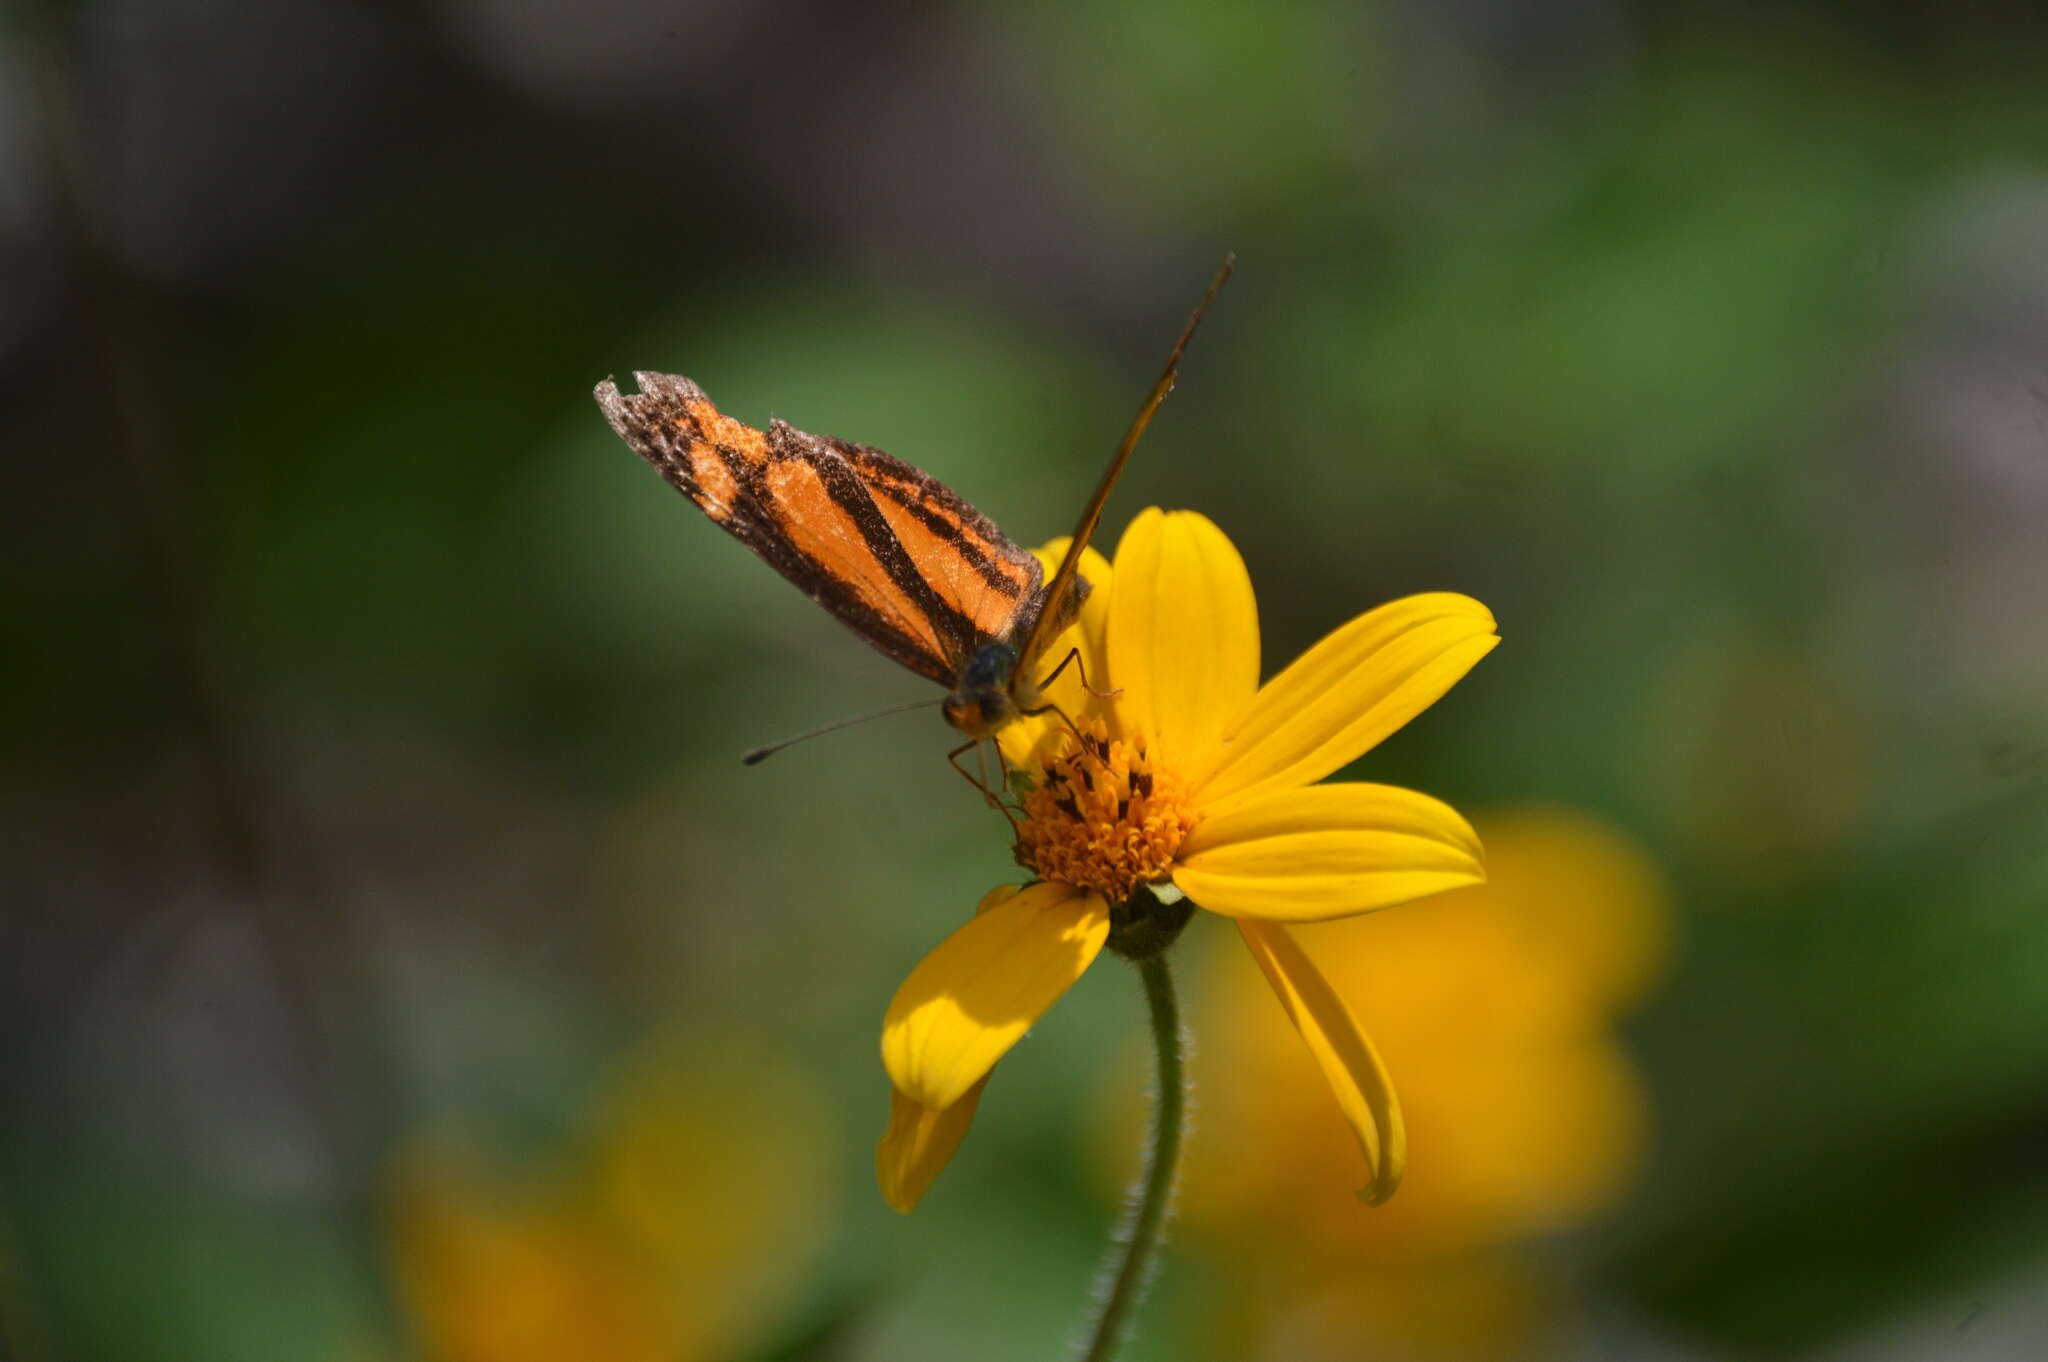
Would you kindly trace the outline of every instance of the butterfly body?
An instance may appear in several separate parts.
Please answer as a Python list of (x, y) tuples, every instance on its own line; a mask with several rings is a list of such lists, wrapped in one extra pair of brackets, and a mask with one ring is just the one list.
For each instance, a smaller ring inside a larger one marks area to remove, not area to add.
[(1018, 679), (1019, 654), (1014, 644), (1000, 641), (987, 644), (968, 661), (952, 692), (942, 703), (942, 713), (948, 722), (974, 740), (989, 737), (1030, 708), (1027, 700), (1012, 693)]
[[(706, 514), (878, 650), (949, 689), (941, 712), (970, 739), (991, 736), (1035, 703), (1036, 688), (1019, 668), (1048, 596), (1042, 564), (958, 495), (916, 467), (874, 449), (773, 421), (765, 432), (723, 415), (695, 382), (679, 376), (640, 371), (637, 394), (623, 394), (610, 379), (596, 387), (596, 399), (620, 437)], [(1076, 614), (1090, 584), (1080, 577), (1062, 595), (1050, 637)]]

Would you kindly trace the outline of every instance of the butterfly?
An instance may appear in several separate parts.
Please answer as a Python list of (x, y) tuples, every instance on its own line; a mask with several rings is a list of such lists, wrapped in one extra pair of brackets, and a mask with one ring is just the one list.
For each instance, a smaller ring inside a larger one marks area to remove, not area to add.
[(637, 393), (623, 393), (610, 378), (596, 387), (595, 399), (618, 436), (699, 509), (879, 651), (949, 690), (940, 703), (945, 719), (968, 738), (950, 759), (1019, 718), (1053, 709), (1041, 692), (1076, 653), (1041, 678), (1044, 651), (1076, 615), (1091, 586), (1079, 571), (1082, 555), (1135, 445), (1174, 383), (1183, 351), (1235, 263), (1227, 256), (1085, 507), (1050, 581), (1037, 557), (1010, 540), (995, 523), (928, 473), (879, 450), (772, 421), (765, 432), (723, 414), (696, 383), (678, 375), (636, 371)]

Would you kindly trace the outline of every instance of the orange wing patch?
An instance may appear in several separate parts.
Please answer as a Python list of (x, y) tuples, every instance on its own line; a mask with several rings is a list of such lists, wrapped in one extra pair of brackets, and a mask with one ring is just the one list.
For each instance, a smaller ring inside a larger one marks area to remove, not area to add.
[[(735, 450), (742, 459), (757, 465), (765, 460), (765, 442), (757, 438), (753, 443), (757, 448), (750, 451), (745, 443), (727, 443), (707, 437), (685, 438), (682, 444), (682, 457), (686, 460), (690, 481), (696, 488), (691, 498), (716, 522), (725, 523), (732, 517), (734, 505), (741, 497), (740, 483), (721, 448)], [(708, 403), (691, 405), (708, 408)], [(748, 431), (757, 437), (760, 432)], [(693, 409), (692, 418), (699, 416)]]

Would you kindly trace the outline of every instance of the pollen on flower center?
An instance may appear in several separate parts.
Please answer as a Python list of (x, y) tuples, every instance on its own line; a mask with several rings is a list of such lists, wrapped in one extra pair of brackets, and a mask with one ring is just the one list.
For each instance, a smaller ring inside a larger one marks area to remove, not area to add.
[(1183, 781), (1149, 761), (1143, 740), (1111, 741), (1099, 718), (1080, 732), (1078, 745), (1070, 738), (1061, 754), (1047, 758), (1024, 802), (1025, 817), (1018, 829), (1016, 859), (1043, 879), (1096, 890), (1114, 905), (1126, 901), (1139, 884), (1166, 881), (1176, 852), (1196, 821)]

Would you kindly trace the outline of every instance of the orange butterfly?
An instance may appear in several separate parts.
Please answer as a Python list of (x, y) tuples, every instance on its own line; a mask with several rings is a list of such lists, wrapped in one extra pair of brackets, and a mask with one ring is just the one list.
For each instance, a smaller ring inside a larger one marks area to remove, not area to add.
[(1046, 712), (1041, 691), (1066, 664), (1039, 678), (1040, 653), (1075, 616), (1090, 587), (1077, 568), (1110, 493), (1154, 412), (1174, 385), (1179, 360), (1193, 332), (1235, 263), (1227, 256), (1084, 510), (1050, 583), (1038, 560), (958, 495), (924, 472), (879, 450), (798, 430), (777, 419), (765, 432), (723, 415), (695, 382), (679, 376), (636, 371), (637, 394), (622, 394), (610, 379), (596, 386), (595, 398), (617, 434), (708, 516), (880, 651), (950, 690), (941, 703), (945, 719), (969, 738), (952, 758), (1020, 716)]

